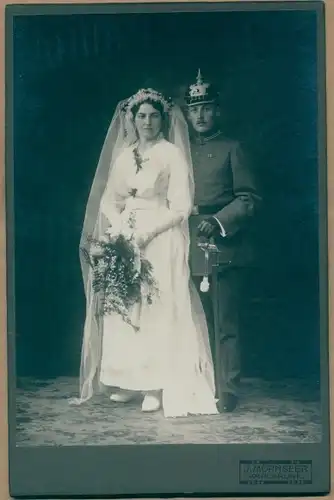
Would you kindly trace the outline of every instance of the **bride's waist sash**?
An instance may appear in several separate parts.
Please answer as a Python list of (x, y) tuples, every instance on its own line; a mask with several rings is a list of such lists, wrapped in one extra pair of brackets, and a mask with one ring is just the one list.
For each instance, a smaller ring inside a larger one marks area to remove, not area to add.
[(153, 199), (138, 198), (130, 198), (126, 201), (125, 208), (126, 211), (133, 210), (146, 210), (148, 211), (164, 210), (168, 209), (167, 201), (165, 200), (157, 199), (153, 198)]

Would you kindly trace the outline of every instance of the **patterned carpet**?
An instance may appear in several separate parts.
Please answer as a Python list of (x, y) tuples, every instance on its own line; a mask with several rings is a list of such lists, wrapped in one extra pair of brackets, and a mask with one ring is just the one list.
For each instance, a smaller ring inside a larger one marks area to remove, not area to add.
[(59, 378), (55, 380), (45, 381), (25, 379), (19, 381), (17, 392), (17, 446), (42, 446), (95, 445), (130, 444), (219, 443), (305, 443), (318, 442), (321, 438), (321, 425), (318, 388), (305, 381), (266, 382), (253, 379), (243, 380), (241, 405), (234, 413), (212, 416), (165, 419), (160, 412), (153, 414), (143, 414), (140, 410), (140, 402), (133, 402), (123, 406), (113, 404), (105, 394), (79, 407), (73, 407), (68, 404), (68, 398), (76, 396), (77, 386), (77, 379)]

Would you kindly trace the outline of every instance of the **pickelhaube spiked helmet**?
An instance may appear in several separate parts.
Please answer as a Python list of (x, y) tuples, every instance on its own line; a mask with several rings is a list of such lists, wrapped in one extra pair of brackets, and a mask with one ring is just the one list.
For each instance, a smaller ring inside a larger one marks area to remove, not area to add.
[(204, 81), (202, 77), (201, 71), (199, 68), (196, 83), (190, 85), (187, 90), (185, 97), (185, 101), (188, 106), (193, 106), (198, 104), (202, 104), (213, 103), (217, 101), (219, 97), (219, 95), (217, 91), (211, 83)]

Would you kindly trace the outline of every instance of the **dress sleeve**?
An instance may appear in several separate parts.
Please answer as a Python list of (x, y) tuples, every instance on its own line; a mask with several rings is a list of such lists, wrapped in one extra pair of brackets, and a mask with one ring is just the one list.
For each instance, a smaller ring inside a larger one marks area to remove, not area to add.
[(120, 215), (124, 208), (125, 203), (124, 188), (122, 189), (124, 182), (123, 183), (124, 171), (124, 154), (123, 154), (116, 160), (108, 179), (107, 185), (101, 200), (100, 209), (101, 213), (108, 219), (109, 223), (113, 226), (118, 224)]
[(221, 210), (215, 214), (215, 218), (219, 224), (224, 230), (224, 235), (228, 237), (232, 236), (240, 230), (250, 219), (254, 217), (262, 203), (262, 198), (259, 192), (252, 172), (245, 159), (245, 156), (239, 143), (235, 143), (232, 147), (230, 153), (230, 161), (233, 178), (233, 186), (234, 198), (232, 202), (227, 205)]
[(153, 236), (156, 236), (176, 225), (180, 224), (189, 217), (192, 209), (192, 200), (189, 175), (189, 167), (181, 152), (178, 148), (174, 148), (169, 156), (169, 180), (167, 193), (168, 211), (160, 220), (153, 230)]

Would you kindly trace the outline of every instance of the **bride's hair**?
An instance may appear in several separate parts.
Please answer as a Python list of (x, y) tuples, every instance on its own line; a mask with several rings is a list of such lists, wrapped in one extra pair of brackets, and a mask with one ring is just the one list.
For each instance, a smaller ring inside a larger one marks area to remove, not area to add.
[(161, 102), (153, 100), (154, 99), (149, 98), (145, 99), (145, 100), (135, 104), (131, 109), (131, 111), (133, 118), (135, 118), (142, 104), (149, 104), (158, 111), (159, 111), (163, 119), (167, 118), (166, 117), (166, 114), (164, 110), (164, 108)]

